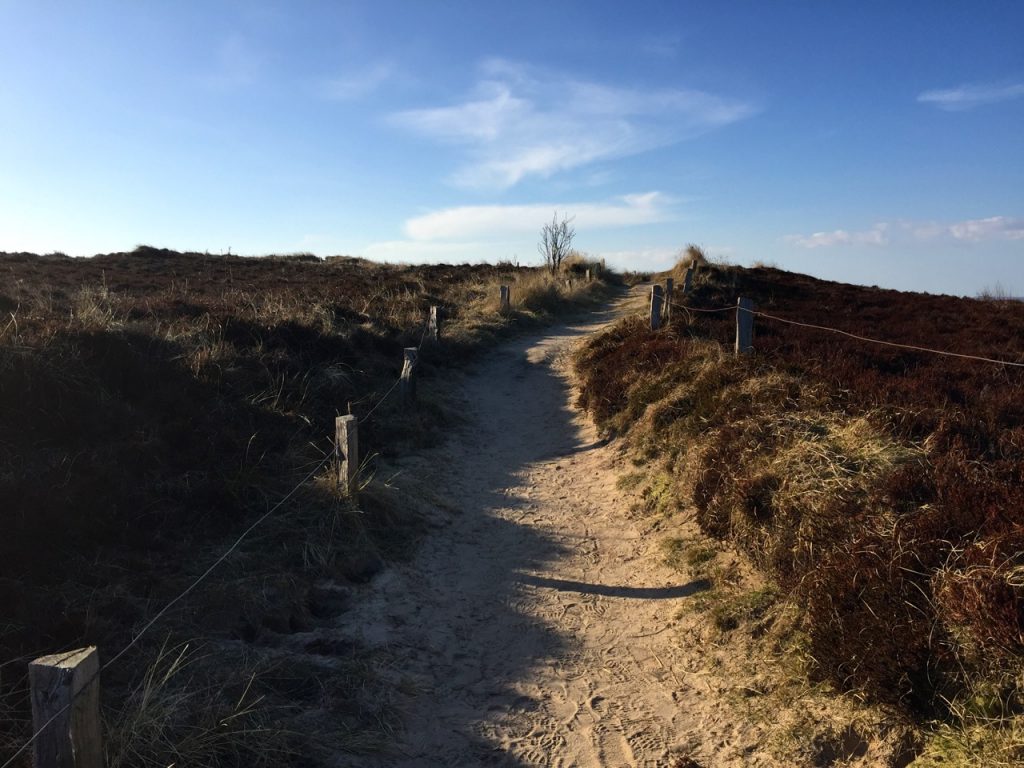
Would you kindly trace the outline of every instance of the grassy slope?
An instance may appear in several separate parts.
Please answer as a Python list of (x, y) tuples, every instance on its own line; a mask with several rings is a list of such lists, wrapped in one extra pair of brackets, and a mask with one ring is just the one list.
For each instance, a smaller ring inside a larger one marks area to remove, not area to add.
[[(600, 297), (604, 283), (566, 287), (535, 270), (500, 266), (386, 266), (354, 259), (215, 257), (141, 248), (132, 253), (76, 258), (0, 253), (0, 498), (4, 499), (0, 548), (0, 660), (0, 718), (10, 744), (27, 733), (23, 658), (94, 642), (106, 659), (246, 527), (330, 453), (334, 417), (350, 408), (360, 418), (378, 403), (401, 369), (402, 347), (419, 344), (428, 305), (441, 305), (444, 346), (426, 355), (420, 372), (422, 403), (415, 415), (400, 414), (392, 396), (359, 431), (363, 456), (401, 452), (433, 439), (446, 414), (443, 402), (430, 394), (446, 366), (457, 365), (504, 334)], [(318, 578), (354, 584), (373, 576), (383, 559), (407, 553), (418, 531), (414, 505), (381, 483), (369, 484), (358, 508), (337, 494), (327, 467), (305, 486), (232, 559), (104, 676), (111, 764), (278, 764), (310, 756), (315, 748), (294, 732), (319, 730), (306, 719), (313, 710), (331, 724), (327, 749), (366, 749), (390, 727), (383, 691), (372, 690), (371, 660), (355, 648), (303, 649), (325, 660), (317, 665), (281, 653), (280, 637), (314, 628), (342, 609), (346, 593), (316, 584)], [(513, 312), (503, 316), (497, 310), (497, 284), (512, 283)]]
[[(810, 675), (843, 690), (894, 706), (916, 719), (943, 722), (919, 763), (941, 754), (951, 759), (1009, 765), (1024, 758), (1024, 515), (1024, 371), (880, 346), (758, 318), (754, 356), (733, 357), (734, 314), (677, 313), (669, 327), (653, 333), (639, 319), (625, 320), (580, 352), (581, 401), (607, 430), (626, 434), (639, 462), (649, 467), (651, 503), (669, 514), (692, 508), (703, 531), (730, 541), (798, 605)], [(877, 338), (1024, 362), (1024, 304), (904, 293), (825, 282), (776, 270), (704, 266), (689, 304), (709, 308), (735, 304), (736, 296), (750, 296), (763, 312)]]

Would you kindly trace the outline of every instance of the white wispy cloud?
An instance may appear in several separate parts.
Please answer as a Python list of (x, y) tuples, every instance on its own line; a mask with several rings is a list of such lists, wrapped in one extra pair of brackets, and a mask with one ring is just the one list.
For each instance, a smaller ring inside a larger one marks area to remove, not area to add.
[(376, 62), (371, 66), (339, 76), (325, 79), (319, 84), (318, 93), (322, 98), (333, 101), (350, 101), (364, 97), (375, 91), (397, 75), (397, 70), (393, 62), (388, 61)]
[(787, 235), (784, 240), (795, 245), (809, 249), (842, 245), (869, 245), (880, 246), (888, 244), (888, 235), (889, 225), (885, 223), (879, 223), (870, 229), (861, 231), (849, 231), (841, 229), (829, 231), (816, 232), (808, 235)]
[(536, 69), (494, 58), (481, 64), (479, 80), (468, 98), (456, 104), (404, 111), (391, 115), (392, 122), (408, 130), (467, 149), (468, 162), (453, 173), (452, 182), (472, 188), (505, 189), (530, 176), (545, 177), (597, 161), (635, 154), (670, 144), (749, 117), (757, 110), (752, 103), (691, 89), (643, 89), (615, 87)]
[(379, 261), (399, 262), (458, 263), (473, 261), (481, 261), (494, 256), (495, 248), (494, 243), (464, 242), (427, 242), (407, 240), (395, 240), (372, 243), (361, 251), (361, 255), (367, 258)]
[(948, 232), (955, 238), (959, 240), (976, 241), (998, 239), (1020, 240), (1024, 238), (1024, 218), (994, 216), (986, 218), (961, 221), (948, 226)]
[(656, 191), (642, 194), (627, 195), (608, 202), (547, 204), (463, 206), (444, 209), (411, 218), (405, 224), (405, 234), (414, 241), (485, 239), (528, 233), (536, 234), (544, 223), (550, 220), (556, 211), (561, 215), (573, 217), (576, 229), (584, 230), (641, 225), (664, 221), (671, 217), (670, 208), (673, 200)]
[(405, 239), (372, 243), (361, 251), (362, 255), (378, 260), (424, 262), (457, 262), (523, 258), (525, 262), (536, 261), (535, 247), (540, 230), (557, 212), (558, 218), (571, 217), (578, 231), (587, 232), (642, 225), (671, 220), (676, 216), (674, 207), (678, 201), (659, 192), (626, 195), (605, 201), (508, 205), (459, 206), (438, 210), (410, 218), (404, 224)]
[(894, 242), (927, 242), (939, 240), (970, 242), (1001, 240), (1024, 240), (1024, 217), (993, 216), (979, 219), (969, 219), (955, 222), (913, 221), (879, 222), (869, 229), (860, 231), (849, 231), (841, 229), (804, 235), (786, 235), (784, 241), (801, 247), (808, 248), (860, 245), (884, 246)]
[(922, 93), (917, 97), (917, 101), (935, 106), (946, 111), (964, 111), (984, 105), (1012, 100), (1024, 96), (1024, 83), (1012, 83), (1008, 84), (969, 84), (947, 89), (930, 90)]
[(666, 269), (678, 260), (680, 253), (679, 248), (663, 247), (651, 247), (646, 248), (623, 250), (599, 250), (591, 255), (605, 259), (608, 265), (618, 269), (642, 271)]

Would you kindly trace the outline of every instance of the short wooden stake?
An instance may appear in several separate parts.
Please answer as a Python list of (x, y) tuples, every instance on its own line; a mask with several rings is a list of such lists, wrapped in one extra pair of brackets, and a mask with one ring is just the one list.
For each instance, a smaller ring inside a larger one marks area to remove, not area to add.
[(740, 297), (737, 301), (736, 334), (735, 350), (736, 354), (745, 354), (753, 351), (754, 309), (754, 302), (747, 298)]
[(672, 317), (672, 308), (674, 289), (674, 279), (670, 277), (666, 278), (665, 295), (665, 314), (666, 320), (670, 321)]
[(401, 397), (403, 404), (409, 407), (415, 403), (416, 399), (416, 381), (415, 372), (418, 350), (414, 347), (404, 349), (404, 360), (400, 383)]
[(438, 308), (436, 305), (431, 305), (429, 309), (427, 332), (427, 338), (435, 342), (439, 341), (439, 334), (440, 326)]
[(692, 265), (686, 269), (684, 278), (683, 291), (684, 296), (688, 296), (692, 289), (692, 283), (695, 269)]
[(510, 311), (510, 288), (507, 284), (500, 286), (500, 311), (504, 313)]
[(652, 331), (660, 328), (661, 324), (662, 302), (662, 289), (660, 285), (653, 285), (651, 290), (650, 311), (650, 323)]
[(99, 661), (95, 646), (39, 658), (29, 664), (30, 695), (34, 730), (43, 730), (33, 743), (33, 768), (103, 768), (103, 756), (99, 702)]
[(358, 445), (358, 422), (355, 416), (350, 415), (336, 417), (336, 427), (335, 440), (338, 457), (338, 482), (342, 493), (350, 495), (356, 493), (356, 478), (359, 466)]

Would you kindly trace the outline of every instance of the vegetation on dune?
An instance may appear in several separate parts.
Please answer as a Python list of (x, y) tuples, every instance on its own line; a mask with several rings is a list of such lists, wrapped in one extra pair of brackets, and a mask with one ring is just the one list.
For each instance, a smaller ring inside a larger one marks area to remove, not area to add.
[[(1024, 577), (1024, 370), (868, 343), (818, 330), (757, 317), (754, 355), (733, 356), (734, 312), (700, 313), (676, 309), (671, 324), (655, 333), (639, 318), (626, 319), (584, 347), (576, 360), (582, 383), (580, 401), (606, 430), (624, 434), (661, 483), (670, 478), (672, 502), (660, 508), (691, 509), (705, 532), (732, 542), (800, 607), (810, 674), (843, 690), (897, 707), (918, 719), (935, 719), (946, 724), (921, 761), (959, 733), (957, 755), (999, 766), (1024, 761)], [(906, 293), (832, 283), (764, 267), (749, 269), (701, 264), (688, 305), (701, 308), (735, 306), (737, 296), (750, 297), (765, 314), (878, 339), (1024, 363), (1024, 304)]]
[[(358, 507), (338, 494), (328, 465), (320, 469), (207, 581), (102, 677), (111, 723), (108, 756), (114, 765), (154, 764), (255, 765), (311, 759), (310, 735), (330, 734), (330, 749), (366, 749), (392, 726), (385, 692), (373, 678), (367, 650), (306, 644), (298, 656), (286, 654), (284, 636), (308, 632), (344, 608), (345, 592), (331, 587), (368, 580), (385, 559), (406, 554), (421, 527), (412, 500), (373, 476), (376, 456), (399, 453), (434, 439), (447, 412), (429, 382), (509, 331), (596, 299), (607, 284), (571, 279), (591, 265), (569, 259), (557, 278), (540, 269), (494, 266), (395, 266), (348, 258), (211, 256), (141, 247), (132, 252), (73, 259), (62, 255), (0, 254), (0, 498), (3, 502), (0, 543), (0, 711), (4, 719), (0, 757), (29, 732), (24, 672), (28, 658), (84, 644), (99, 644), (102, 661), (124, 646), (141, 626), (210, 564), (235, 537), (330, 455), (334, 417), (350, 410), (361, 419), (380, 405), (360, 427), (361, 453), (368, 458)], [(420, 344), (429, 305), (441, 307), (443, 347), (423, 354), (420, 408), (400, 417), (394, 397), (381, 402), (402, 367), (402, 348)], [(498, 284), (511, 284), (512, 312), (499, 313)]]

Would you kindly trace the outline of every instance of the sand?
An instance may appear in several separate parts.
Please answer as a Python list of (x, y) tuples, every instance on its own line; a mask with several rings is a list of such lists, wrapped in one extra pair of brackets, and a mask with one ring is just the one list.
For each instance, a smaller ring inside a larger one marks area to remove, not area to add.
[[(585, 320), (501, 346), (453, 384), (452, 397), (463, 417), (443, 446), (407, 459), (392, 483), (423, 498), (433, 525), (410, 562), (389, 567), (359, 593), (352, 608), (339, 618), (336, 632), (374, 648), (382, 660), (379, 671), (393, 684), (403, 725), (382, 753), (339, 758), (339, 766), (755, 766), (835, 764), (830, 740), (813, 741), (833, 729), (819, 697), (795, 701), (791, 712), (740, 721), (723, 702), (748, 696), (761, 674), (740, 646), (711, 651), (700, 642), (703, 617), (685, 609), (709, 584), (667, 567), (659, 550), (658, 523), (629, 511), (635, 499), (616, 482), (632, 468), (617, 441), (603, 442), (588, 419), (575, 408), (568, 354), (581, 339), (628, 312), (644, 312), (644, 287)], [(807, 736), (807, 759), (772, 757), (763, 747), (766, 734), (785, 720), (814, 723)], [(878, 753), (856, 747), (843, 765), (880, 765)]]
[(391, 754), (358, 760), (358, 764), (400, 766), (497, 764), (574, 766), (665, 765), (686, 724), (677, 700), (683, 685), (673, 667), (676, 641), (667, 628), (680, 604), (705, 585), (689, 583), (652, 553), (658, 543), (627, 520), (628, 498), (615, 486), (621, 471), (617, 446), (601, 442), (592, 424), (573, 407), (567, 353), (578, 340), (628, 310), (639, 311), (640, 296), (635, 293), (586, 321), (501, 347), (458, 384), (456, 396), (465, 419), (445, 446), (417, 459), (420, 476), (445, 503), (447, 523), (428, 535), (412, 561), (382, 573), (343, 620), (356, 639), (393, 653), (396, 682), (413, 692), (403, 704), (405, 725)]

